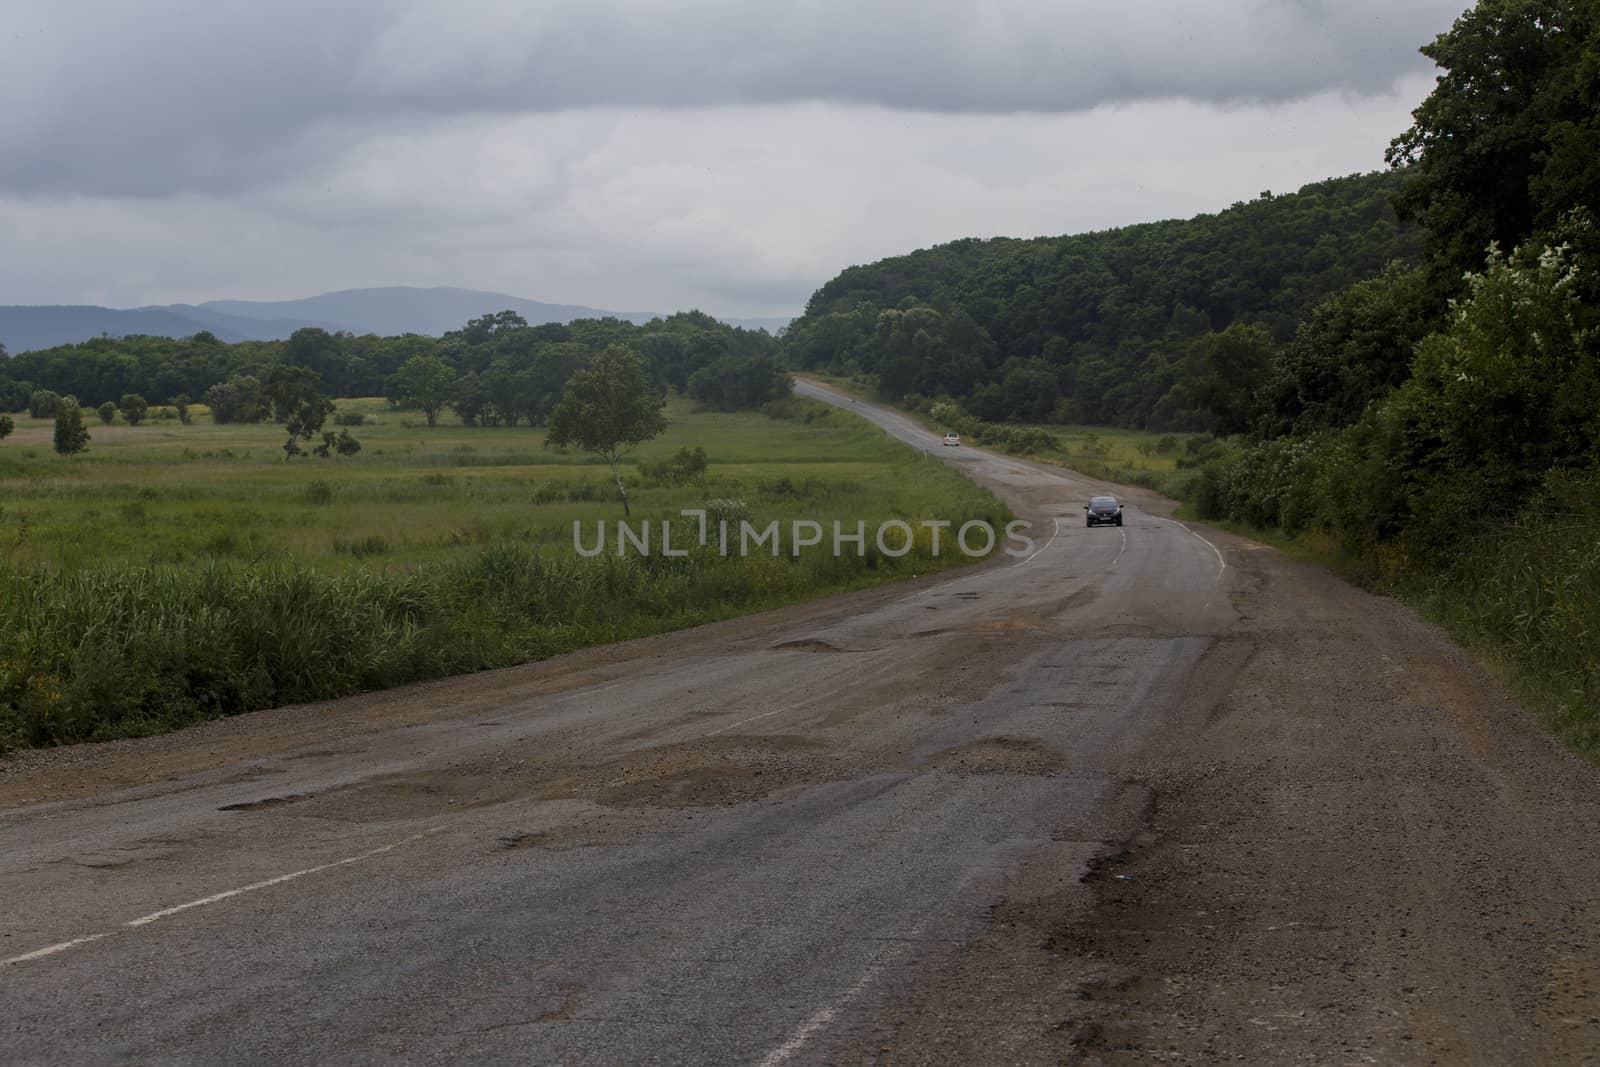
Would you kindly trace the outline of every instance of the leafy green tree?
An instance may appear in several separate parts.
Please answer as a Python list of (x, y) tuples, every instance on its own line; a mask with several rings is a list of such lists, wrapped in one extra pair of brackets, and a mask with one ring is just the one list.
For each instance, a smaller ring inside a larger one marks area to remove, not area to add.
[(489, 369), (481, 377), (482, 385), (496, 420), (504, 422), (507, 427), (515, 427), (521, 419), (530, 414), (533, 398), (533, 388), (530, 372), (520, 371), (507, 359), (497, 358)]
[(715, 362), (694, 372), (688, 380), (688, 393), (702, 405), (726, 411), (758, 407), (791, 394), (793, 382), (788, 374), (779, 370), (768, 356), (761, 354), (750, 357), (725, 355)]
[(1276, 353), (1262, 388), (1257, 430), (1265, 438), (1339, 428), (1356, 422), (1369, 404), (1393, 391), (1409, 377), (1416, 345), (1434, 329), (1445, 309), (1428, 287), (1424, 270), (1394, 264), (1378, 277), (1359, 283), (1319, 305), (1300, 326), (1294, 339)]
[(1197, 376), (1199, 400), (1214, 413), (1218, 432), (1231, 434), (1247, 431), (1258, 408), (1258, 391), (1272, 362), (1274, 348), (1270, 334), (1260, 326), (1235, 323), (1223, 331), (1209, 336), (1203, 343), (1202, 368)]
[(179, 393), (172, 399), (172, 404), (181, 424), (189, 426), (192, 422), (192, 415), (190, 411), (191, 397), (186, 393)]
[(1408, 168), (1397, 203), (1403, 215), (1422, 221), (1440, 284), (1453, 292), (1464, 272), (1476, 271), (1491, 240), (1509, 249), (1536, 232), (1553, 229), (1563, 211), (1576, 204), (1600, 205), (1600, 14), (1591, 0), (1482, 0), (1421, 51), (1443, 69), (1432, 92), (1413, 113), (1414, 125), (1393, 141), (1386, 155), (1393, 166)]
[(283, 362), (290, 367), (305, 369), (316, 373), (320, 381), (325, 383), (329, 391), (341, 395), (347, 395), (348, 387), (356, 377), (349, 349), (350, 335), (343, 333), (336, 334), (320, 328), (307, 327), (295, 330), (283, 345)]
[(590, 366), (573, 374), (549, 419), (548, 443), (559, 447), (574, 446), (609, 463), (625, 514), (631, 514), (620, 470), (621, 461), (637, 445), (658, 435), (666, 426), (664, 397), (654, 384), (642, 358), (626, 346), (612, 345), (596, 356)]
[(136, 393), (129, 393), (122, 396), (119, 407), (124, 419), (131, 425), (136, 426), (142, 422), (148, 411), (149, 404), (144, 397)]
[(456, 380), (452, 388), (450, 403), (464, 425), (471, 426), (476, 424), (489, 405), (489, 400), (480, 377), (476, 372), (469, 372)]
[(28, 410), (29, 400), (34, 390), (31, 383), (0, 377), (0, 412), (16, 412)]
[(206, 390), (205, 401), (212, 413), (213, 421), (217, 424), (260, 422), (270, 414), (270, 406), (263, 394), (260, 381), (252, 375), (237, 375), (226, 382), (215, 385)]
[(106, 401), (97, 407), (97, 413), (103, 424), (108, 425), (113, 423), (117, 414), (117, 407), (112, 401)]
[(395, 394), (402, 403), (422, 410), (430, 427), (436, 425), (437, 414), (450, 400), (456, 376), (454, 371), (440, 359), (431, 355), (417, 355), (408, 360), (395, 375), (394, 384)]
[(29, 414), (35, 418), (51, 418), (55, 416), (58, 407), (62, 398), (52, 391), (48, 390), (36, 390), (29, 399)]
[(299, 440), (309, 440), (320, 432), (324, 423), (335, 407), (334, 403), (321, 392), (321, 378), (317, 373), (304, 367), (279, 365), (270, 369), (262, 383), (262, 397), (271, 407), (273, 418), (285, 425), (288, 436), (283, 448), (287, 459), (302, 453)]
[(11, 434), (14, 429), (14, 421), (9, 414), (0, 414), (0, 439), (3, 439)]
[(89, 431), (84, 422), (80, 407), (73, 398), (59, 398), (55, 406), (55, 420), (53, 446), (56, 452), (65, 456), (76, 454), (86, 450), (90, 439)]
[(545, 423), (571, 377), (588, 363), (593, 353), (584, 346), (573, 342), (557, 342), (539, 345), (527, 373), (527, 413), (532, 424), (540, 425)]
[(1591, 466), (1600, 452), (1600, 345), (1577, 296), (1579, 269), (1564, 247), (1536, 253), (1529, 247), (1513, 258), (1492, 252), (1485, 270), (1468, 278), (1468, 297), (1458, 305), (1447, 330), (1427, 338), (1419, 347), (1414, 373), (1395, 406), (1406, 425), (1406, 447), (1396, 466), (1414, 472), (1426, 482), (1475, 488), (1450, 495), (1466, 509), (1500, 510), (1512, 505), (1554, 468)]
[(460, 332), (467, 343), (475, 345), (484, 343), (499, 334), (528, 326), (526, 319), (514, 311), (507, 310), (486, 315), (470, 320)]

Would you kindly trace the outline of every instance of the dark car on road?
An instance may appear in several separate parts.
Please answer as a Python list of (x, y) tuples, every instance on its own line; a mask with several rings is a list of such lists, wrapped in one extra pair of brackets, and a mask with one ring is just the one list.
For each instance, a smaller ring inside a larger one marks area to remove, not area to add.
[(1085, 506), (1087, 526), (1092, 527), (1099, 525), (1123, 525), (1122, 505), (1112, 496), (1096, 496)]

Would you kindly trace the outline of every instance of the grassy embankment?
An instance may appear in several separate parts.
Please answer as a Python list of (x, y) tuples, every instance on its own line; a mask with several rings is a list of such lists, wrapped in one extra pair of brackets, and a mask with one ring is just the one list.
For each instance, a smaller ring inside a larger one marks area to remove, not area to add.
[[(889, 559), (871, 544), (870, 530), (887, 518), (1004, 519), (1000, 504), (937, 461), (902, 448), (854, 416), (798, 401), (784, 417), (696, 412), (674, 401), (669, 430), (638, 452), (649, 463), (699, 445), (710, 458), (705, 477), (674, 485), (630, 473), (633, 522), (676, 518), (675, 537), (692, 529), (678, 509), (707, 505), (731, 517), (784, 524), (784, 557), (722, 558), (704, 548), (683, 559), (633, 554), (581, 559), (573, 548), (573, 521), (581, 521), (591, 545), (596, 522), (621, 519), (607, 468), (578, 455), (545, 450), (542, 430), (421, 425), (420, 416), (388, 412), (382, 401), (346, 401), (339, 412), (366, 411), (379, 422), (354, 430), (365, 447), (355, 458), (282, 460), (275, 426), (214, 426), (202, 411), (193, 425), (94, 426), (90, 452), (66, 459), (50, 450), (50, 423), (24, 418), (0, 448), (0, 749), (142, 734), (225, 715), (532, 660), (583, 646), (668, 630), (959, 564), (960, 555), (931, 559), (925, 538), (907, 557)], [(867, 553), (788, 555), (788, 523), (797, 518), (868, 522)]]

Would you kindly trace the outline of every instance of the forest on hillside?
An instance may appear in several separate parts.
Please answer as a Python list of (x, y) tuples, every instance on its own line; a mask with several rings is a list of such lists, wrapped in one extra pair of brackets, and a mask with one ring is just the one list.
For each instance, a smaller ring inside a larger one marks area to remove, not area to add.
[(1057, 421), (1213, 431), (1227, 440), (1196, 439), (1181, 478), (1167, 485), (1201, 515), (1296, 537), (1387, 587), (1406, 591), (1462, 636), (1516, 667), (1520, 683), (1572, 743), (1600, 760), (1600, 213), (1600, 8), (1590, 0), (1481, 0), (1421, 51), (1438, 66), (1436, 85), (1387, 147), (1388, 172), (1316, 183), (1288, 196), (1263, 196), (1215, 215), (1058, 239), (963, 241), (847, 270), (820, 289), (782, 343), (793, 365), (874, 378), (885, 397), (987, 430), (980, 440), (1007, 444), (1005, 422)]
[(952, 397), (981, 419), (996, 421), (1059, 421), (1166, 429), (1212, 429), (1221, 400), (1261, 373), (1275, 346), (1293, 337), (1298, 323), (1323, 299), (1396, 263), (1414, 263), (1422, 250), (1419, 229), (1398, 219), (1391, 202), (1401, 187), (1402, 175), (1386, 172), (1322, 181), (1285, 196), (1266, 193), (1216, 214), (1064, 237), (960, 241), (846, 270), (819, 289), (783, 338), (784, 357), (796, 368), (875, 376), (885, 397)]

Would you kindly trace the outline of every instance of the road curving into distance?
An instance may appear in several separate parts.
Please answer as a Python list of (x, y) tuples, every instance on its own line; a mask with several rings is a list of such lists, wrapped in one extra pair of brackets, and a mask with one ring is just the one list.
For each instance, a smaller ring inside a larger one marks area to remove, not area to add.
[[(508, 670), (218, 722), (166, 737), (24, 755), (0, 765), (0, 1058), (9, 1063), (323, 1063), (401, 1061), (702, 1064), (1180, 1062), (1582, 1062), (1600, 1046), (1600, 783), (1440, 634), (1403, 609), (1252, 543), (1174, 521), (1163, 499), (971, 447), (949, 448), (905, 417), (801, 382), (801, 393), (844, 405), (991, 488), (1032, 525), (1035, 551), (979, 567)], [(1125, 527), (1085, 529), (1082, 502), (1107, 488), (1130, 502)]]

